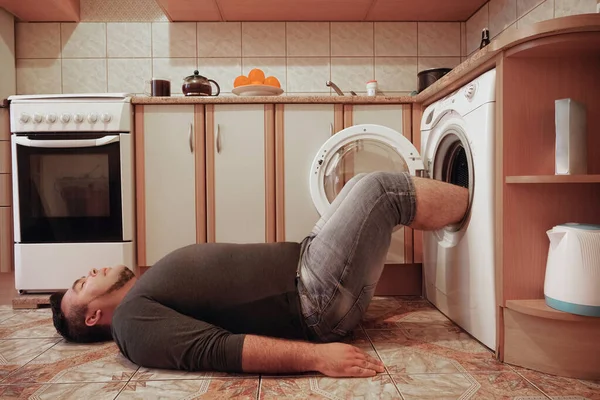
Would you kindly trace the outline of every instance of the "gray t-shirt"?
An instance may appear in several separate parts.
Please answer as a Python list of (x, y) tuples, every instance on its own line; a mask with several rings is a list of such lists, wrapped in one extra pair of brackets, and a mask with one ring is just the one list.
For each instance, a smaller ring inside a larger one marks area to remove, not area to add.
[(208, 370), (242, 372), (242, 350), (245, 334), (308, 340), (307, 328), (301, 314), (300, 303), (296, 288), (296, 270), (300, 254), (300, 243), (242, 244), (212, 243), (191, 245), (170, 253), (145, 272), (116, 309), (112, 321), (113, 337), (124, 356), (142, 367), (185, 370), (189, 371)]

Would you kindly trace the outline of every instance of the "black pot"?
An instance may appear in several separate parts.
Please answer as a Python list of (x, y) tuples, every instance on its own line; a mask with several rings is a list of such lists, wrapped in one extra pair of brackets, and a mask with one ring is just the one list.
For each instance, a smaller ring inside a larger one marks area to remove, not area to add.
[(452, 70), (451, 68), (433, 68), (418, 72), (417, 76), (418, 80), (418, 92), (421, 92), (438, 80)]

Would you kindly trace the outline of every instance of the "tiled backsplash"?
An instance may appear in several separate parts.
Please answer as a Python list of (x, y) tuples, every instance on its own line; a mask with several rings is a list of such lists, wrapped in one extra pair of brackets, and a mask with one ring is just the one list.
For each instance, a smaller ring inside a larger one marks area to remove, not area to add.
[(325, 82), (330, 79), (346, 92), (365, 93), (367, 80), (376, 79), (383, 94), (406, 94), (416, 89), (418, 70), (437, 67), (454, 67), (479, 48), (482, 28), (489, 27), (492, 39), (502, 33), (550, 18), (596, 11), (597, 0), (491, 0), (482, 7), (466, 22), (243, 22), (197, 22), (169, 23), (154, 0), (81, 0), (81, 23), (16, 23), (17, 89), (18, 94), (109, 92), (144, 93), (146, 81), (153, 77), (171, 78), (173, 94), (181, 94), (181, 81), (197, 68), (201, 74), (219, 82), (223, 93), (231, 93), (234, 78), (257, 67), (278, 78), (287, 94), (316, 93), (331, 94)]
[(67, 92), (102, 92), (111, 91), (144, 93), (144, 81), (156, 76), (172, 79), (172, 93), (181, 93), (181, 80), (198, 69), (201, 74), (217, 81), (223, 92), (231, 92), (234, 78), (257, 67), (278, 78), (287, 93), (331, 93), (325, 82), (330, 79), (345, 91), (366, 92), (366, 81), (376, 78), (381, 92), (388, 94), (410, 93), (416, 88), (418, 70), (434, 67), (454, 67), (461, 62), (461, 23), (439, 23), (393, 22), (389, 23), (353, 22), (349, 23), (335, 22), (243, 22), (174, 23), (164, 22), (84, 22), (80, 23), (18, 23), (16, 28), (17, 52), (17, 90), (19, 94)]
[(466, 46), (462, 49), (466, 49), (466, 54), (470, 55), (479, 48), (481, 40), (481, 32), (485, 27), (489, 27), (491, 39), (505, 32), (525, 27), (540, 21), (571, 15), (597, 12), (597, 0), (490, 0), (479, 9), (466, 23)]

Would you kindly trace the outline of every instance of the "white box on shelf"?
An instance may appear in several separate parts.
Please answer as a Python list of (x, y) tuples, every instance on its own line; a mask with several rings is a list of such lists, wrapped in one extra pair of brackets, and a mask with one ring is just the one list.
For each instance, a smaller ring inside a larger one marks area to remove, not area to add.
[(586, 111), (585, 105), (569, 98), (563, 99), (555, 100), (555, 124), (556, 128), (555, 163), (555, 175), (587, 174), (587, 134)]

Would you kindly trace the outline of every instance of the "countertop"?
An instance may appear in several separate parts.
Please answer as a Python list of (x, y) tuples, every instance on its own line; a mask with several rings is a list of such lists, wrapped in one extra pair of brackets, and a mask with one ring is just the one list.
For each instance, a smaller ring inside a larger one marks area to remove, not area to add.
[(394, 104), (411, 103), (415, 102), (416, 96), (322, 96), (315, 95), (295, 96), (239, 96), (230, 95), (226, 96), (196, 96), (190, 97), (180, 96), (162, 97), (136, 96), (132, 98), (132, 104), (252, 104), (256, 103), (265, 104), (316, 104), (320, 103), (331, 104)]
[(600, 31), (600, 14), (594, 13), (557, 18), (537, 23), (527, 27), (510, 31), (500, 35), (487, 46), (478, 51), (447, 74), (416, 96), (277, 96), (255, 97), (222, 96), (212, 97), (186, 97), (182, 96), (164, 97), (134, 96), (132, 100), (132, 104), (228, 104), (267, 103), (300, 104), (305, 103), (314, 104), (318, 103), (333, 104), (396, 104), (417, 103), (427, 105), (474, 78), (471, 74), (477, 71), (483, 73), (485, 68), (490, 69), (495, 65), (494, 60), (505, 51), (522, 43), (547, 36), (579, 32), (589, 32)]

